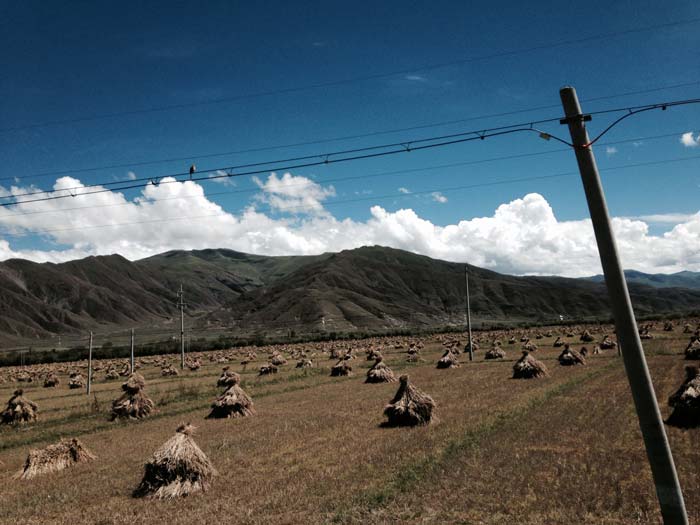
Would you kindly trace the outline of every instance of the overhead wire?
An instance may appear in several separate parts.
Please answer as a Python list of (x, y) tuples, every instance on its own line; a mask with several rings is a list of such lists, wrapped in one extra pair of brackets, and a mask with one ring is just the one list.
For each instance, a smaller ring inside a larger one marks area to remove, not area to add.
[[(13, 202), (0, 203), (0, 207), (12, 206), (18, 203), (39, 202), (114, 191), (104, 187), (120, 185), (115, 191), (146, 187), (149, 183), (154, 185), (181, 182), (177, 177), (189, 176), (188, 180), (198, 181), (256, 175), (276, 171), (284, 171), (380, 157), (440, 147), (522, 132), (533, 132), (548, 140), (553, 139), (568, 146), (573, 147), (571, 143), (550, 133), (539, 130), (535, 125), (563, 121), (559, 118), (550, 118), (515, 124), (438, 136), (326, 153), (308, 155), (273, 161), (267, 161), (207, 170), (203, 173), (223, 173), (213, 175), (193, 177), (189, 172), (157, 177), (145, 177), (135, 179), (129, 183), (122, 181), (109, 181), (99, 184), (86, 185), (67, 188), (10, 194), (0, 198), (15, 199), (22, 197), (43, 194), (62, 193), (35, 199), (17, 200)], [(597, 115), (624, 111), (629, 114), (613, 122), (596, 140), (626, 118), (650, 110), (700, 103), (700, 99), (686, 99), (629, 107), (604, 110), (587, 113), (587, 115)], [(239, 172), (238, 169), (266, 165), (266, 169)], [(274, 167), (274, 163), (301, 162)], [(339, 158), (330, 158), (340, 155), (347, 155), (353, 153), (363, 153)], [(88, 188), (101, 188), (94, 191), (82, 191)]]
[[(496, 118), (537, 111), (560, 108), (560, 104), (552, 104), (510, 111), (475, 116), (471, 117), (391, 129), (344, 136), (271, 146), (264, 146), (252, 148), (203, 154), (196, 154), (185, 156), (105, 165), (82, 168), (47, 171), (29, 175), (0, 177), (0, 182), (7, 181), (17, 182), (21, 180), (43, 178), (61, 175), (67, 175), (122, 168), (132, 168), (165, 163), (189, 161), (224, 156), (253, 153), (298, 147), (365, 138), (383, 135), (451, 125), (492, 118)], [(614, 94), (582, 99), (581, 102), (592, 102), (637, 95), (699, 85), (700, 80), (694, 81)]]
[[(397, 175), (467, 166), (499, 161), (555, 154), (569, 151), (570, 147), (551, 150), (499, 156), (453, 163), (443, 164), (389, 171), (384, 171), (370, 174), (333, 178), (324, 178), (323, 183), (327, 184), (339, 182)], [(49, 210), (15, 212), (13, 211), (5, 213), (2, 217), (10, 217), (30, 215), (53, 214), (99, 208), (119, 207), (133, 205), (132, 200), (116, 203), (82, 206)], [(678, 132), (647, 136), (642, 136), (621, 140), (605, 142), (601, 144), (607, 146), (661, 139), (679, 136), (683, 131)], [(260, 192), (260, 186), (253, 188), (219, 191), (206, 193), (206, 197)], [(148, 200), (149, 205), (160, 202), (176, 200), (182, 200), (202, 197), (200, 193), (175, 196)], [(316, 182), (307, 181), (302, 183), (288, 185), (285, 187), (303, 187)]]
[[(351, 203), (367, 201), (373, 201), (391, 198), (409, 198), (413, 196), (440, 193), (448, 193), (462, 190), (501, 185), (552, 179), (579, 175), (578, 170), (545, 175), (521, 177), (463, 185), (445, 187), (414, 191), (407, 193), (395, 193), (360, 197), (324, 203), (324, 206), (334, 206)], [(224, 217), (231, 216), (230, 212), (223, 212), (186, 216), (181, 215), (156, 219), (64, 228), (37, 230), (25, 230), (20, 233), (6, 232), (0, 233), (6, 237), (22, 237), (28, 235), (44, 235), (52, 233), (60, 233), (117, 227), (196, 220), (217, 217)], [(657, 165), (700, 160), (700, 155), (688, 157), (681, 157), (616, 166), (599, 169), (603, 172)], [(254, 211), (272, 211), (285, 212), (318, 209), (319, 206), (299, 205), (297, 206), (268, 206)]]
[[(70, 192), (98, 187), (102, 188), (116, 186), (115, 190), (123, 190), (176, 182), (187, 182), (182, 180), (163, 181), (164, 178), (188, 177), (188, 181), (199, 181), (256, 175), (270, 172), (304, 168), (406, 153), (499, 136), (519, 132), (542, 133), (532, 126), (536, 124), (559, 121), (559, 117), (527, 123), (504, 126), (483, 130), (471, 131), (373, 146), (310, 155), (210, 169), (199, 173), (214, 173), (215, 175), (193, 177), (187, 172), (164, 175), (156, 177), (142, 177), (128, 181), (110, 181), (66, 188), (17, 193), (0, 197), (6, 199), (61, 192), (64, 195), (17, 201), (21, 203), (36, 202), (93, 194), (112, 190), (108, 189), (70, 194)], [(269, 166), (264, 169), (241, 172), (237, 170), (259, 166)], [(364, 153), (340, 158), (330, 158), (341, 155), (348, 155), (354, 153)], [(0, 203), (0, 206), (10, 206), (14, 203)], [(389, 151), (375, 152), (382, 149), (388, 149)], [(217, 172), (227, 172), (216, 176)], [(425, 142), (435, 142), (430, 145)], [(311, 159), (320, 159), (312, 162)], [(285, 165), (275, 166), (282, 163)]]

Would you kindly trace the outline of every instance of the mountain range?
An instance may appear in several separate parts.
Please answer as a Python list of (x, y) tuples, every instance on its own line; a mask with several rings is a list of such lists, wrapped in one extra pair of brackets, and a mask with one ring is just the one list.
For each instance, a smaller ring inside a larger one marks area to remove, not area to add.
[[(272, 333), (324, 331), (381, 330), (402, 327), (463, 323), (465, 312), (465, 265), (434, 259), (400, 250), (376, 246), (314, 256), (271, 257), (247, 254), (225, 249), (168, 252), (133, 262), (118, 255), (98, 256), (58, 264), (12, 259), (0, 263), (0, 341), (7, 343), (50, 338), (60, 334), (81, 334), (87, 330), (106, 331), (135, 327), (178, 333), (177, 289), (183, 284), (188, 328), (199, 330), (222, 328), (234, 333)], [(556, 321), (561, 316), (567, 319), (610, 317), (607, 292), (599, 278), (523, 277), (505, 275), (469, 265), (469, 281), (472, 315), (475, 322)], [(630, 291), (636, 311), (641, 314), (679, 312), (700, 308), (700, 275), (687, 272), (664, 277), (629, 271)]]
[[(628, 283), (632, 283), (643, 284), (655, 287), (673, 287), (686, 288), (700, 290), (700, 272), (683, 271), (671, 274), (650, 274), (632, 270), (626, 270), (624, 273)], [(596, 282), (604, 282), (604, 275), (597, 275), (586, 279)]]

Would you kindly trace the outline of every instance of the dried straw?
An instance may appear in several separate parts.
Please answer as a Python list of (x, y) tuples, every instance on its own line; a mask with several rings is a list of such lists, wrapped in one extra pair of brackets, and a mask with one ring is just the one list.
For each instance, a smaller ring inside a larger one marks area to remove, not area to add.
[(76, 438), (68, 440), (61, 440), (59, 443), (50, 445), (42, 449), (31, 450), (28, 455), (23, 468), (15, 477), (24, 480), (31, 479), (37, 476), (62, 470), (78, 463), (88, 462), (97, 458)]
[(433, 412), (436, 406), (434, 399), (409, 383), (409, 379), (408, 375), (403, 375), (399, 378), (400, 384), (399, 389), (394, 397), (384, 409), (384, 413), (388, 420), (382, 425), (387, 426), (411, 426), (428, 424), (434, 419)]
[(145, 465), (143, 479), (133, 493), (134, 497), (143, 497), (157, 499), (169, 499), (186, 496), (199, 491), (204, 491), (209, 487), (212, 477), (217, 474), (209, 459), (193, 440), (192, 435), (194, 427), (188, 424), (178, 427), (176, 434), (155, 451), (152, 457)]

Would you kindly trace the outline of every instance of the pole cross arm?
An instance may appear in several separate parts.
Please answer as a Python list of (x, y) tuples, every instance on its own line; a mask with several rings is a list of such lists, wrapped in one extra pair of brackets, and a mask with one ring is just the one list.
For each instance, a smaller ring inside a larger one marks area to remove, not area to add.
[(579, 114), (568, 117), (563, 118), (559, 121), (561, 125), (569, 125), (570, 123), (581, 122), (589, 122), (592, 120), (592, 116), (589, 114)]

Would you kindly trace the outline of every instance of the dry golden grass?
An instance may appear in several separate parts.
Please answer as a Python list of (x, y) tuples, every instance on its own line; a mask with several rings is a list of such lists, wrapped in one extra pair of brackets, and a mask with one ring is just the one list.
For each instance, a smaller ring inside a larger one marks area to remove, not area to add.
[[(462, 368), (438, 371), (434, 365), (443, 348), (432, 339), (422, 351), (424, 363), (407, 364), (405, 349), (384, 349), (385, 360), (397, 375), (408, 372), (413, 383), (436, 400), (438, 424), (415, 428), (381, 428), (383, 408), (396, 391), (397, 384), (364, 384), (365, 371), (373, 363), (358, 359), (352, 362), (358, 373), (350, 377), (329, 377), (330, 367), (336, 362), (320, 355), (314, 358), (317, 368), (299, 370), (284, 365), (277, 375), (257, 378), (257, 365), (267, 360), (263, 350), (245, 372), (233, 364), (255, 404), (257, 415), (241, 419), (205, 420), (211, 402), (220, 391), (215, 385), (223, 365), (203, 360), (201, 370), (163, 378), (157, 365), (141, 369), (158, 413), (139, 422), (108, 422), (109, 405), (119, 394), (119, 382), (96, 382), (94, 399), (67, 387), (67, 381), (49, 392), (36, 383), (23, 387), (41, 407), (41, 421), (20, 429), (0, 429), (0, 523), (241, 523), (245, 524), (350, 523), (659, 523), (651, 480), (621, 362), (613, 351), (590, 357), (584, 367), (559, 367), (553, 337), (538, 340), (537, 358), (546, 363), (551, 377), (529, 381), (509, 379), (520, 345), (504, 345), (508, 359), (487, 362), (480, 351), (472, 364), (461, 354)], [(157, 502), (132, 499), (131, 494), (141, 478), (143, 464), (183, 420), (197, 425), (196, 441), (220, 473), (208, 491), (177, 501)], [(21, 482), (12, 480), (30, 449), (47, 445), (62, 436), (76, 436), (100, 459), (49, 476)], [(671, 333), (645, 343), (664, 416), (669, 412), (664, 403), (683, 377), (682, 347), (685, 335)], [(700, 522), (700, 432), (668, 429), (692, 519)], [(7, 398), (16, 384), (0, 384), (0, 400)]]

